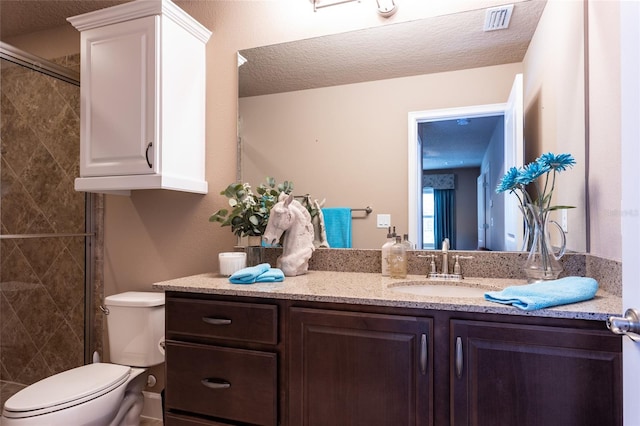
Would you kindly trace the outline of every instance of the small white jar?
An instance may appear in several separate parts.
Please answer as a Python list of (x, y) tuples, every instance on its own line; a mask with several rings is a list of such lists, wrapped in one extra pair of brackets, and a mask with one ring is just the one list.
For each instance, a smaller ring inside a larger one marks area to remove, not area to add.
[(220, 274), (224, 276), (230, 276), (237, 271), (246, 267), (246, 252), (223, 252), (218, 255), (219, 260), (219, 264)]

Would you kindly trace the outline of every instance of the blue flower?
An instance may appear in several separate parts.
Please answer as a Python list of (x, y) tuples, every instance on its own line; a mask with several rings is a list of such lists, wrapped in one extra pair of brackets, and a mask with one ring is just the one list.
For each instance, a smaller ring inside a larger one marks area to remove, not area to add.
[(519, 174), (517, 178), (517, 183), (519, 184), (526, 185), (533, 182), (545, 173), (549, 172), (549, 168), (540, 162), (537, 161), (527, 164)]
[(570, 167), (573, 167), (576, 163), (575, 159), (569, 154), (565, 153), (556, 155), (550, 152), (542, 155), (537, 161), (543, 166), (548, 168), (559, 172), (565, 170)]
[(520, 208), (530, 229), (532, 225), (528, 205), (535, 205), (537, 213), (531, 213), (545, 218), (550, 210), (571, 208), (571, 206), (551, 206), (552, 198), (556, 182), (556, 172), (560, 172), (572, 167), (577, 163), (571, 154), (554, 154), (550, 152), (542, 155), (533, 162), (521, 168), (512, 167), (507, 171), (496, 188), (497, 193), (508, 191), (516, 196), (520, 204)]
[(515, 167), (511, 167), (505, 174), (502, 178), (499, 184), (496, 189), (496, 193), (499, 193), (507, 191), (512, 190), (517, 187), (518, 183), (517, 184), (517, 179), (519, 174), (519, 170)]

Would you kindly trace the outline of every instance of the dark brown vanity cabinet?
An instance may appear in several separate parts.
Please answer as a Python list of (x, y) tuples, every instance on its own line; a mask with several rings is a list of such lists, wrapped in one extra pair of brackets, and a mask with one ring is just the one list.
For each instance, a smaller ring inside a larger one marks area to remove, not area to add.
[(622, 426), (622, 338), (607, 331), (603, 321), (594, 321), (313, 302), (168, 292), (166, 310), (166, 357), (165, 424), (169, 426), (198, 425), (340, 426), (344, 425), (391, 426), (505, 425)]
[(301, 308), (290, 309), (288, 350), (289, 368), (289, 424), (302, 426), (349, 425), (386, 426), (432, 425), (431, 411), (432, 373), (433, 366), (430, 354), (433, 350), (431, 337), (433, 324), (431, 319), (422, 317)]
[(166, 305), (166, 358), (167, 374), (165, 394), (166, 425), (204, 425), (245, 424), (273, 426), (278, 425), (278, 355), (276, 346), (278, 342), (278, 306), (274, 304), (261, 304), (175, 297), (168, 295)]
[(480, 321), (452, 320), (450, 330), (451, 342), (451, 425), (509, 425), (530, 426), (549, 425), (602, 426), (622, 424), (621, 346), (619, 337), (606, 331)]

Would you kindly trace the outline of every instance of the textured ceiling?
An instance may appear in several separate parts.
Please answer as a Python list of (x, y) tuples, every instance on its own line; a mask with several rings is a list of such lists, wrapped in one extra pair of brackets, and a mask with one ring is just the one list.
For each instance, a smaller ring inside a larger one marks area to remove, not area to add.
[[(481, 9), (377, 27), (368, 29), (246, 50), (240, 53), (249, 61), (240, 68), (239, 76), (240, 96), (248, 96), (385, 79), (517, 62), (522, 61), (545, 5), (545, 0), (516, 2), (508, 30), (483, 32), (485, 10)], [(0, 0), (0, 39), (43, 30), (67, 24), (66, 18), (123, 3), (131, 0)], [(468, 166), (477, 161), (482, 141), (495, 125), (495, 120), (474, 120), (467, 126), (457, 126), (454, 121), (431, 123), (428, 129), (425, 124), (420, 130), (423, 138), (440, 146), (429, 145), (433, 162), (434, 155), (446, 163), (454, 151), (457, 158)], [(453, 165), (434, 162), (432, 167), (445, 167)], [(455, 139), (444, 136), (456, 133)], [(460, 141), (467, 141), (473, 145), (461, 144)], [(180, 6), (181, 0), (174, 0)]]
[[(483, 32), (485, 13), (483, 9), (388, 25), (369, 29), (250, 49), (239, 52), (248, 61), (239, 68), (239, 95), (243, 97), (410, 76), (518, 62), (523, 60), (547, 1), (535, 0), (516, 3), (508, 30)], [(423, 145), (423, 168), (427, 170), (470, 167), (479, 167), (495, 127), (502, 124), (502, 117), (472, 118), (467, 126), (459, 126), (455, 120), (422, 123), (418, 129)]]
[(469, 118), (466, 124), (459, 124), (457, 120), (446, 120), (425, 122), (418, 124), (418, 134), (422, 144), (422, 154), (423, 162), (422, 166), (424, 170), (433, 170), (476, 167), (480, 168), (482, 160), (497, 126), (503, 126), (503, 116)]
[(247, 62), (240, 67), (239, 76), (241, 97), (401, 77), (519, 62), (523, 59), (546, 2), (537, 0), (516, 3), (508, 30), (483, 32), (485, 13), (483, 9), (377, 27), (369, 29), (250, 49), (240, 52)]
[[(482, 31), (485, 10), (481, 9), (377, 27), (369, 29), (251, 49), (241, 52), (249, 61), (240, 68), (240, 96), (246, 96), (416, 75), (516, 62), (522, 60), (546, 2), (542, 0), (516, 2), (509, 29), (487, 32)], [(68, 24), (65, 18), (123, 3), (130, 0), (0, 0), (0, 39)]]
[(0, 38), (3, 39), (14, 36), (43, 30), (67, 24), (66, 18), (72, 16), (124, 3), (130, 0), (0, 0)]

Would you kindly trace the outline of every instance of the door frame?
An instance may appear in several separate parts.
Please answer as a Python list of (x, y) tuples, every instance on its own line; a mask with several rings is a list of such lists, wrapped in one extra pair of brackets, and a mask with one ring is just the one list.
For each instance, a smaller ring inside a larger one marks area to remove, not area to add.
[(422, 222), (418, 213), (418, 208), (421, 204), (422, 174), (422, 143), (418, 137), (418, 125), (425, 122), (453, 120), (464, 118), (474, 118), (504, 115), (509, 103), (491, 104), (408, 112), (408, 236), (409, 240), (415, 242), (417, 248), (422, 244)]
[[(637, 168), (640, 161), (640, 147), (637, 142), (640, 138), (640, 129), (637, 124), (640, 116), (640, 82), (637, 77), (640, 70), (640, 2), (620, 2), (620, 51), (621, 141), (621, 201), (620, 210), (621, 214), (622, 254), (622, 302), (623, 310), (630, 308), (640, 309), (640, 285), (638, 285), (638, 275), (640, 271), (637, 254), (640, 250), (640, 185), (637, 178)], [(638, 423), (637, 404), (638, 399), (637, 387), (640, 382), (640, 343), (623, 336), (623, 417), (625, 426), (630, 426)]]

